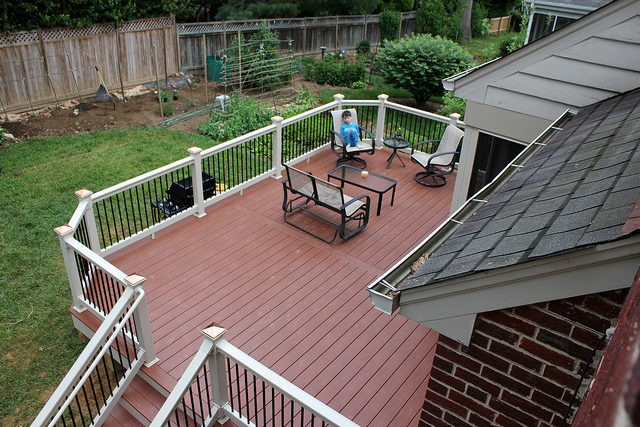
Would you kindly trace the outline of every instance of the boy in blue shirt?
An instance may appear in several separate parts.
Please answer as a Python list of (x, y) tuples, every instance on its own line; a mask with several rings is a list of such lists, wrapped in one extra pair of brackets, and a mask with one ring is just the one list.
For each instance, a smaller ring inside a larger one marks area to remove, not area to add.
[(342, 114), (342, 118), (344, 122), (341, 128), (341, 136), (345, 142), (346, 146), (361, 148), (361, 146), (359, 143), (359, 130), (357, 125), (352, 123), (352, 117), (350, 111), (346, 110)]

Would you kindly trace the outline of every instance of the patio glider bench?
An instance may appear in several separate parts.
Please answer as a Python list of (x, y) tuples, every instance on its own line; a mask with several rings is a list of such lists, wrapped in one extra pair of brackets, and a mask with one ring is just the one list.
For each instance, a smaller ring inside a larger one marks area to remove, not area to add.
[[(370, 206), (370, 196), (364, 195), (352, 198), (344, 194), (341, 187), (316, 177), (310, 173), (301, 171), (292, 167), (284, 165), (288, 177), (283, 181), (284, 199), (283, 204), (284, 220), (289, 224), (328, 243), (333, 242), (338, 235), (343, 241), (353, 236), (365, 228), (368, 223)], [(321, 230), (316, 221), (309, 222), (304, 218), (296, 224), (289, 219), (296, 213), (303, 211), (323, 220), (335, 227), (332, 238), (326, 238), (316, 234), (311, 229), (306, 229), (299, 223), (304, 223), (309, 228)]]

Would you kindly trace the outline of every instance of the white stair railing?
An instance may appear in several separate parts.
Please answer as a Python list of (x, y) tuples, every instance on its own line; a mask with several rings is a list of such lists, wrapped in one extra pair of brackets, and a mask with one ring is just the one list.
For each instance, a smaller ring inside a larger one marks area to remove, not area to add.
[(167, 425), (188, 425), (195, 422), (205, 427), (230, 420), (240, 426), (292, 425), (358, 427), (355, 423), (280, 376), (222, 338), (226, 329), (214, 326), (202, 331), (205, 339), (192, 361), (151, 424), (150, 427), (161, 427)]

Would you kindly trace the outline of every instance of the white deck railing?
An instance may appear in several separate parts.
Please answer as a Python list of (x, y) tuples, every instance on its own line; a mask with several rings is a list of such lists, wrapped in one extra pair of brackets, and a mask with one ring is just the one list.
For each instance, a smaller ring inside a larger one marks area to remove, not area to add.
[[(101, 424), (141, 364), (152, 365), (156, 360), (143, 286), (144, 278), (137, 276), (127, 276), (104, 259), (106, 255), (146, 237), (190, 215), (203, 216), (207, 207), (264, 179), (281, 177), (283, 163), (301, 161), (328, 147), (332, 125), (328, 111), (346, 106), (359, 108), (359, 124), (374, 129), (378, 148), (385, 137), (401, 134), (411, 143), (440, 137), (449, 123), (464, 126), (455, 116), (449, 118), (389, 102), (386, 95), (380, 95), (378, 100), (344, 100), (343, 95), (334, 95), (334, 101), (286, 120), (275, 116), (271, 125), (206, 150), (195, 147), (189, 149), (190, 156), (93, 194), (87, 189), (78, 191), (79, 204), (68, 225), (57, 228), (73, 299), (73, 308), (79, 312), (88, 310), (103, 323), (70, 372), (40, 413), (34, 425), (44, 425), (62, 416), (55, 408), (69, 408), (69, 396), (77, 393), (92, 376), (90, 359), (108, 351), (117, 364), (128, 377), (120, 380), (104, 402), (96, 403), (92, 423)], [(278, 412), (274, 402), (276, 392), (282, 402), (279, 416), (284, 416), (284, 398), (290, 402), (289, 419), (319, 418), (333, 425), (350, 426), (354, 424), (223, 340), (207, 339), (193, 364), (193, 369), (180, 382), (163, 409), (160, 425), (179, 414), (203, 421), (228, 417), (242, 425), (252, 425), (248, 402), (254, 402), (254, 415), (259, 412), (257, 394), (252, 400), (231, 372), (231, 361), (235, 369), (242, 367), (245, 377), (249, 373), (273, 394), (270, 400), (271, 410), (266, 407), (267, 396), (262, 393), (262, 416)], [(190, 179), (193, 204), (175, 212), (156, 208), (173, 182)], [(210, 404), (207, 413), (192, 401), (187, 405), (182, 397), (200, 377), (217, 382), (203, 388), (214, 396), (206, 399)], [(131, 361), (122, 359), (112, 343), (135, 345), (137, 357)], [(246, 395), (234, 406), (233, 384)], [(215, 186), (206, 190), (203, 174), (214, 178)], [(215, 366), (215, 372), (205, 375), (199, 374), (205, 365)], [(225, 356), (227, 367), (221, 367), (215, 356), (219, 353)], [(225, 369), (228, 374), (226, 387), (222, 380)], [(183, 402), (183, 409), (176, 411), (177, 402)], [(128, 321), (119, 321), (122, 316)]]

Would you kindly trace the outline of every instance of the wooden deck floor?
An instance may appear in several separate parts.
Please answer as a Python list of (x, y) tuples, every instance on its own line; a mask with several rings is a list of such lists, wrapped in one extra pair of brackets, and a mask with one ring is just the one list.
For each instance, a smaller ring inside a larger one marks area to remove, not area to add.
[[(375, 200), (370, 224), (363, 232), (349, 240), (327, 244), (285, 223), (282, 216), (282, 186), (279, 180), (269, 179), (223, 201), (208, 209), (204, 218), (192, 217), (110, 257), (110, 261), (124, 272), (144, 276), (153, 336), (159, 362), (145, 371), (160, 384), (170, 389), (180, 376), (203, 341), (201, 330), (214, 322), (227, 329), (226, 339), (254, 358), (362, 426), (417, 426), (424, 399), (437, 334), (403, 317), (386, 315), (374, 309), (369, 300), (366, 286), (399, 260), (448, 216), (455, 174), (446, 186), (436, 189), (419, 186), (412, 177), (420, 169), (402, 153), (406, 168), (396, 158), (389, 169), (385, 169), (389, 152), (384, 150), (366, 158), (369, 170), (396, 179), (398, 183), (394, 206), (390, 206), (390, 193), (384, 195), (381, 216), (375, 216)], [(335, 167), (335, 157), (327, 150), (297, 167), (325, 178), (328, 171)], [(364, 191), (348, 185), (344, 192), (354, 197)]]

